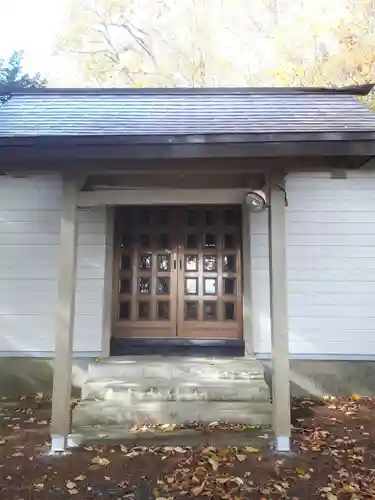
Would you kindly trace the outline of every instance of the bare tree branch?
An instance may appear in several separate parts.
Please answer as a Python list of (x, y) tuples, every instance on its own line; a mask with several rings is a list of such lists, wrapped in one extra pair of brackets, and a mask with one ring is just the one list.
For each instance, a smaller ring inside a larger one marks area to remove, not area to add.
[(144, 50), (142, 51), (146, 52), (153, 61), (155, 64), (155, 60), (154, 56), (144, 40), (135, 33), (135, 29), (132, 28), (131, 25), (124, 21), (125, 22), (111, 22), (110, 25), (114, 27), (117, 27), (125, 29), (139, 46)]

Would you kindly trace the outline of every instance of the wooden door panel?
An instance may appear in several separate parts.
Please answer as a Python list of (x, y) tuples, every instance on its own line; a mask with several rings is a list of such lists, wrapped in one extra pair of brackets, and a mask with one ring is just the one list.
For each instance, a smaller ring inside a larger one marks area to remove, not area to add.
[(162, 207), (154, 208), (138, 207), (119, 209), (116, 214), (115, 245), (114, 335), (116, 337), (133, 337), (137, 338), (148, 337), (176, 337), (177, 290), (176, 247), (176, 222), (173, 211)]
[(181, 237), (178, 249), (179, 270), (178, 283), (178, 317), (177, 336), (185, 338), (238, 338), (242, 336), (242, 296), (241, 263), (241, 212), (240, 207), (233, 206), (227, 207), (209, 207), (188, 208), (180, 210), (181, 228)]
[(114, 337), (143, 338), (168, 338), (223, 339), (240, 338), (242, 333), (241, 226), (241, 209), (236, 206), (184, 207), (125, 207), (117, 210), (115, 225), (113, 332)]

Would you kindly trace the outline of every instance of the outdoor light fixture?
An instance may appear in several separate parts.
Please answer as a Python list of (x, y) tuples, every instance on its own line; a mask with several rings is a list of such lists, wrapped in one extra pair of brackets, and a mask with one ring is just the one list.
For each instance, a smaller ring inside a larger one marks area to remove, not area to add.
[(259, 213), (260, 212), (264, 211), (267, 207), (267, 199), (266, 195), (263, 191), (259, 190), (249, 192), (246, 196), (246, 203), (249, 207), (251, 212)]
[(284, 193), (284, 202), (286, 207), (288, 207), (288, 202), (287, 193), (284, 187), (278, 184), (274, 184), (270, 182), (268, 182), (263, 186), (262, 190), (254, 190), (247, 193), (245, 200), (247, 205), (251, 212), (258, 213), (262, 212), (269, 208), (269, 199), (266, 193), (268, 192), (272, 185)]

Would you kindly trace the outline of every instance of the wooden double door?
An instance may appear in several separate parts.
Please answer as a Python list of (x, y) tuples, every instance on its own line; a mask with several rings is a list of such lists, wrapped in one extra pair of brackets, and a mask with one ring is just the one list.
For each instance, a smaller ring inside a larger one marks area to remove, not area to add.
[(233, 339), (242, 337), (241, 210), (239, 206), (211, 206), (185, 207), (125, 207), (117, 209), (115, 221), (113, 336), (117, 338), (169, 338), (208, 339)]

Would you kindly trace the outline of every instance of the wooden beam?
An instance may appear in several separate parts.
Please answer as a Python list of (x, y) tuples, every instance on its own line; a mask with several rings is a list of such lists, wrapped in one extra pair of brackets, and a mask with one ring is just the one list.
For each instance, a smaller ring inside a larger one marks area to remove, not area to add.
[(111, 206), (106, 206), (106, 225), (105, 248), (105, 262), (104, 285), (103, 310), (103, 341), (102, 339), (103, 352), (102, 356), (107, 358), (110, 354), (110, 343), (112, 331), (112, 306), (114, 283), (113, 277), (114, 257), (114, 230), (115, 208)]
[(58, 283), (57, 310), (55, 340), (55, 351), (53, 385), (51, 435), (51, 453), (64, 451), (67, 446), (68, 436), (70, 432), (71, 381), (72, 367), (72, 358), (75, 296), (76, 282), (77, 250), (77, 198), (79, 187), (79, 179), (69, 176), (63, 178), (60, 235), (60, 249)]
[(251, 276), (251, 217), (249, 205), (244, 201), (242, 205), (242, 254), (243, 276), (243, 335), (245, 346), (245, 356), (254, 357), (253, 331), (252, 305)]
[(157, 169), (149, 170), (148, 173), (124, 174), (93, 175), (88, 178), (84, 191), (117, 190), (142, 189), (223, 189), (248, 187), (254, 189), (260, 189), (264, 183), (264, 176), (259, 174), (236, 173), (231, 165), (229, 173), (227, 164), (227, 173), (223, 173), (215, 169), (215, 174), (203, 171), (195, 172), (192, 168), (189, 172), (177, 171), (166, 173)]
[(241, 204), (251, 188), (223, 189), (174, 189), (147, 189), (109, 190), (80, 192), (77, 203), (79, 207), (84, 207), (106, 205), (153, 205), (164, 204), (175, 205), (198, 204), (227, 204), (236, 203)]
[(146, 176), (158, 174), (174, 176), (178, 173), (183, 173), (199, 175), (203, 174), (216, 175), (228, 174), (230, 168), (230, 173), (256, 175), (270, 174), (278, 172), (305, 171), (329, 171), (334, 168), (357, 168), (366, 161), (369, 157), (357, 156), (344, 156), (314, 157), (308, 156), (269, 158), (238, 158), (234, 159), (222, 158), (191, 159), (135, 160), (128, 161), (118, 160), (79, 160), (65, 161), (59, 160), (46, 162), (34, 161), (29, 154), (24, 161), (15, 164), (5, 160), (5, 156), (3, 154), (0, 159), (1, 169), (11, 175), (30, 175), (34, 173), (70, 172), (76, 174), (81, 171), (85, 175), (129, 175)]
[(287, 302), (286, 250), (285, 231), (285, 194), (279, 186), (284, 187), (283, 179), (275, 179), (275, 183), (270, 182), (269, 199), (269, 263), (270, 290), (271, 333), (272, 339), (273, 383), (273, 425), (275, 437), (275, 445), (278, 452), (290, 452), (291, 421), (289, 353)]

